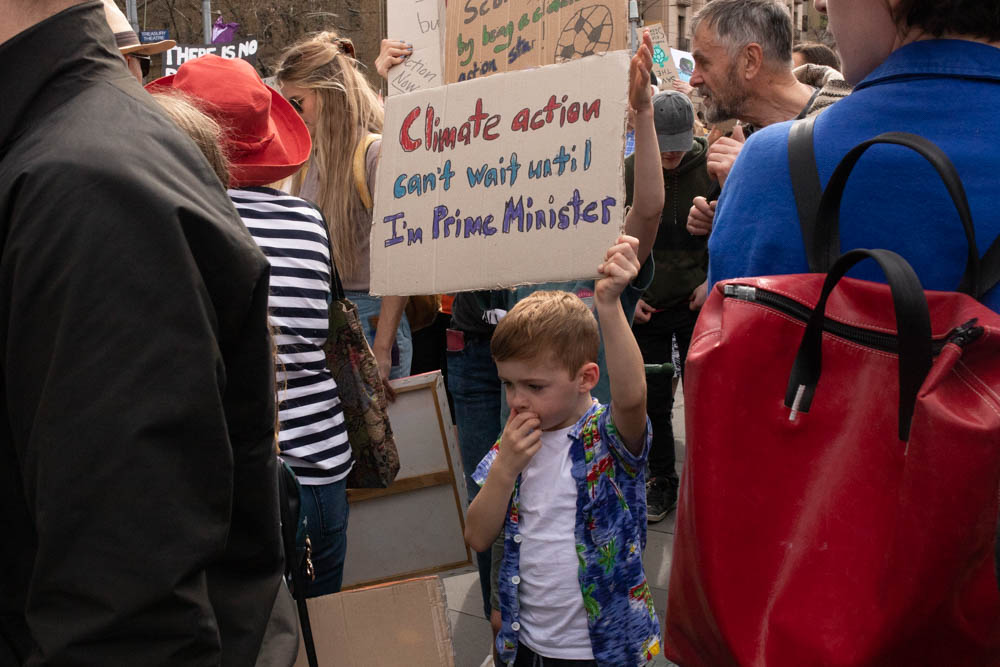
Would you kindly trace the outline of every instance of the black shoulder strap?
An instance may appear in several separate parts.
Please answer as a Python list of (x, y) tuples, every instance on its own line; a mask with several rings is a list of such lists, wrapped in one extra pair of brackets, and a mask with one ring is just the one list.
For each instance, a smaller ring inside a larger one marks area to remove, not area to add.
[(983, 287), (986, 283), (981, 279), (981, 259), (979, 254), (968, 200), (959, 174), (946, 154), (932, 142), (922, 136), (901, 132), (886, 132), (856, 146), (847, 153), (834, 171), (823, 194), (816, 216), (814, 236), (818, 238), (818, 245), (828, 247), (833, 245), (831, 239), (839, 239), (840, 202), (851, 170), (868, 148), (877, 144), (889, 144), (905, 147), (920, 154), (937, 172), (956, 208), (966, 238), (968, 255), (962, 280), (957, 290), (980, 300), (985, 291)]
[(289, 479), (293, 474), (280, 460), (278, 464), (279, 486), (279, 502), (282, 525), (281, 529), (287, 569), (292, 573), (292, 593), (297, 605), (300, 625), (307, 656), (307, 661), (310, 667), (319, 667), (317, 659), (305, 593), (306, 584), (303, 577), (301, 563), (297, 554), (295, 538), (297, 530), (297, 518), (299, 510), (297, 491), (294, 479)]
[(789, 133), (788, 144), (788, 154), (790, 174), (808, 266), (812, 273), (826, 273), (840, 253), (839, 235), (834, 239), (836, 243), (821, 254), (815, 251), (815, 223), (816, 215), (822, 195), (822, 189), (815, 158), (813, 133), (816, 116), (795, 121)]
[(983, 295), (990, 290), (1000, 284), (1000, 235), (994, 241), (981, 259), (980, 270), (980, 276), (981, 292)]
[(337, 301), (345, 299), (345, 293), (336, 263), (329, 231), (329, 226), (322, 212), (314, 203), (313, 206), (323, 220), (323, 224), (327, 231), (325, 235), (329, 254), (329, 264), (331, 271), (331, 301)]
[(332, 277), (331, 286), (331, 296), (334, 301), (342, 300), (346, 298), (342, 282), (331, 254)]

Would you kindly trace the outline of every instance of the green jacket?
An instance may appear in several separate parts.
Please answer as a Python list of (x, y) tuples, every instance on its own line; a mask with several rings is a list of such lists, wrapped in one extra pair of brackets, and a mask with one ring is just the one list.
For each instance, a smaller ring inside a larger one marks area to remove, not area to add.
[[(665, 188), (665, 202), (657, 235), (651, 252), (655, 267), (653, 282), (643, 294), (643, 300), (654, 308), (667, 308), (687, 301), (692, 291), (706, 279), (708, 262), (707, 236), (694, 236), (687, 231), (686, 224), (692, 201), (696, 196), (706, 196), (713, 183), (706, 169), (708, 147), (706, 139), (696, 137), (692, 147), (675, 170), (663, 172)], [(634, 154), (625, 159), (626, 205), (631, 206), (634, 181)]]

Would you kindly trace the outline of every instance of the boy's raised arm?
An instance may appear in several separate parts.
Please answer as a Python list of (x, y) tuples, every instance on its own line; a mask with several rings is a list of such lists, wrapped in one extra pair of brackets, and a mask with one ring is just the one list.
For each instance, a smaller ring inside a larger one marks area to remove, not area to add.
[(598, 268), (603, 276), (595, 285), (595, 298), (604, 343), (606, 362), (610, 385), (612, 417), (616, 428), (624, 443), (631, 453), (638, 455), (642, 452), (646, 427), (646, 385), (644, 367), (640, 349), (633, 335), (621, 305), (620, 295), (637, 275), (640, 267), (636, 252), (639, 242), (634, 237), (623, 236), (607, 251), (605, 262)]

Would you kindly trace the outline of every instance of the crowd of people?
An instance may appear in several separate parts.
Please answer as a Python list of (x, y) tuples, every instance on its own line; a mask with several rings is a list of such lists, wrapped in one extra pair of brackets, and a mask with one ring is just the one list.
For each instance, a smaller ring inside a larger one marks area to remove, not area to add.
[[(355, 304), (387, 391), (416, 364), (406, 297), (369, 295), (370, 231), (384, 107), (348, 39), (329, 31), (306, 37), (283, 51), (270, 88), (249, 63), (209, 55), (183, 63), (174, 75), (149, 80), (150, 57), (173, 43), (141, 44), (112, 0), (0, 0), (0, 73), (5, 99), (0, 115), (0, 310), (3, 314), (0, 514), (7, 538), (0, 550), (0, 664), (255, 665), (267, 648), (265, 637), (287, 587), (278, 503), (280, 466), (291, 468), (300, 486), (299, 549), (308, 549), (315, 576), (298, 595), (317, 597), (341, 590), (349, 516), (346, 483), (353, 459), (337, 388), (324, 351), (337, 284)], [(595, 264), (599, 279), (454, 294), (445, 338), (446, 374), (469, 496), (465, 538), (476, 553), (484, 612), (496, 639), (484, 666), (643, 666), (664, 648), (643, 563), (647, 524), (664, 520), (677, 506), (680, 481), (671, 414), (700, 310), (715, 283), (737, 277), (809, 272), (789, 165), (789, 121), (812, 118), (816, 167), (822, 185), (851, 147), (884, 131), (907, 131), (930, 139), (950, 157), (961, 178), (983, 249), (1000, 235), (993, 175), (1000, 170), (991, 100), (1000, 97), (1000, 13), (989, 3), (919, 0), (817, 0), (838, 46), (793, 42), (791, 18), (777, 0), (712, 0), (693, 19), (691, 85), (657, 89), (648, 32), (630, 62), (628, 104), (635, 149), (623, 160), (627, 211), (621, 236)], [(956, 213), (932, 169), (905, 152), (875, 149), (857, 167), (841, 206), (840, 245), (892, 249), (910, 261), (925, 289), (955, 290), (969, 254), (962, 234), (944, 232)], [(384, 77), (413, 51), (406, 42), (385, 39), (374, 69)], [(1000, 313), (1000, 288), (984, 293), (983, 304)], [(851, 274), (882, 282), (874, 267), (862, 266)]]

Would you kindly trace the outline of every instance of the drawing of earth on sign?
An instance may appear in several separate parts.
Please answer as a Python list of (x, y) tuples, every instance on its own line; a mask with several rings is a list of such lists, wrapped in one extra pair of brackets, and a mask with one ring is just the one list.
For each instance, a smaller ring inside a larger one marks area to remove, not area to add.
[(556, 45), (555, 54), (558, 61), (570, 60), (608, 51), (610, 47), (613, 33), (612, 13), (608, 7), (603, 5), (594, 5), (582, 9), (573, 14), (564, 26)]

